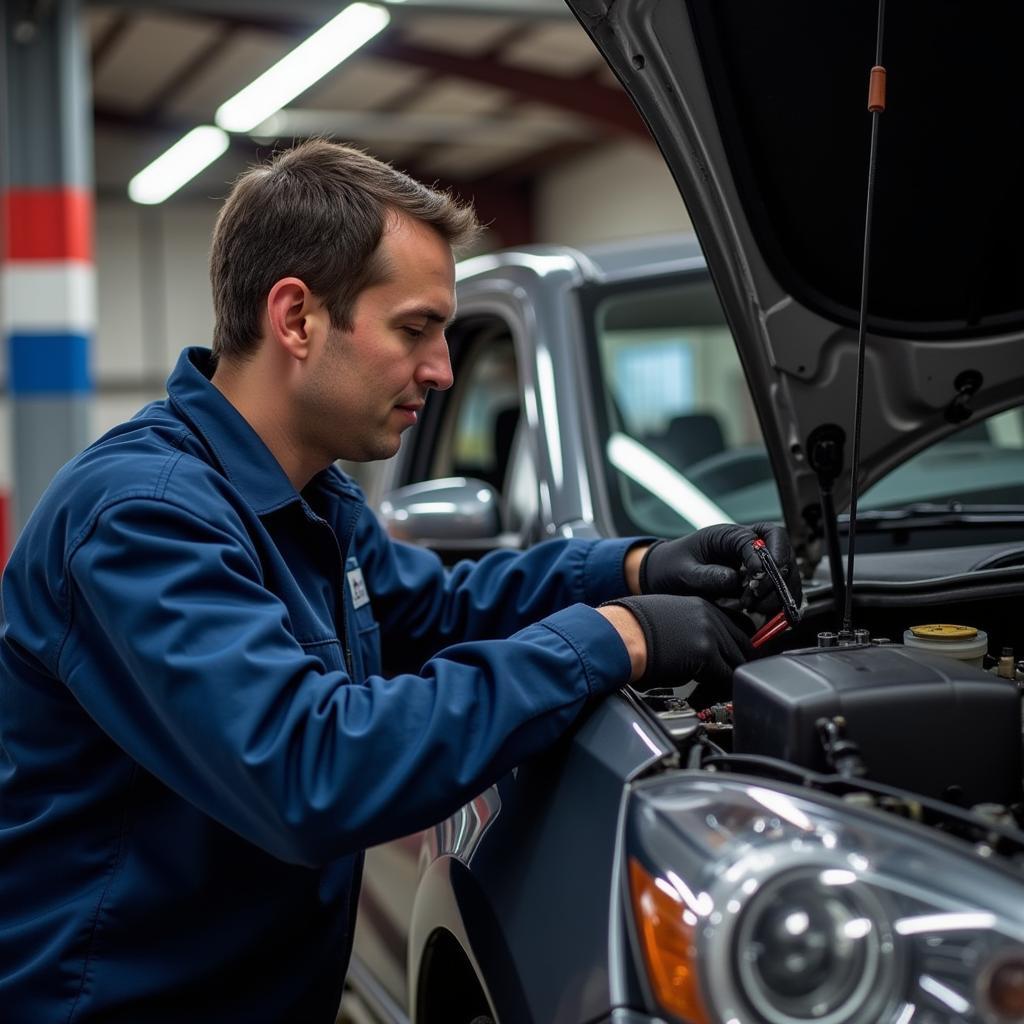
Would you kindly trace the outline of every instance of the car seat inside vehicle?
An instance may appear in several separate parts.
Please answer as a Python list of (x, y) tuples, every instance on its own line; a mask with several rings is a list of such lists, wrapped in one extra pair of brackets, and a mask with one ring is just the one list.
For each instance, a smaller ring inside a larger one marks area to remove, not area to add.
[(679, 470), (684, 470), (690, 466), (722, 451), (726, 448), (725, 436), (719, 419), (713, 412), (701, 411), (671, 417), (663, 431), (649, 436), (645, 441), (648, 447)]

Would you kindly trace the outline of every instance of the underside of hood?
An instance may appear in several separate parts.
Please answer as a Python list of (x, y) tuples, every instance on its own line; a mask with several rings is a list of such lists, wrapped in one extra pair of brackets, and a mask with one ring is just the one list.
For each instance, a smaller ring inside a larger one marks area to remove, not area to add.
[[(867, 110), (868, 75), (875, 60), (878, 3), (856, 0), (567, 0), (640, 109), (672, 170), (700, 238), (743, 360), (779, 481), (786, 518), (798, 541), (814, 549), (818, 482), (809, 460), (809, 442), (835, 426), (846, 439), (843, 467), (834, 487), (840, 508), (848, 500), (862, 256), (871, 116)], [(1008, 0), (895, 0), (885, 7), (883, 63), (888, 72), (887, 108), (880, 119), (869, 286), (861, 482), (865, 486), (958, 426), (964, 410), (975, 420), (1019, 403), (1024, 393), (1024, 63), (1018, 54), (1024, 37), (1024, 5)]]

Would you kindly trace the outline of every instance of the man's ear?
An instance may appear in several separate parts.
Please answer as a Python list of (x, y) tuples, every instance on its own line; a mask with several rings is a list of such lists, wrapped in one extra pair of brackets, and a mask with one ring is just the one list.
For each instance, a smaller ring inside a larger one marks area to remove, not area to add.
[(303, 360), (308, 356), (311, 343), (326, 312), (301, 279), (289, 277), (278, 280), (271, 288), (267, 295), (266, 310), (271, 338), (293, 358)]

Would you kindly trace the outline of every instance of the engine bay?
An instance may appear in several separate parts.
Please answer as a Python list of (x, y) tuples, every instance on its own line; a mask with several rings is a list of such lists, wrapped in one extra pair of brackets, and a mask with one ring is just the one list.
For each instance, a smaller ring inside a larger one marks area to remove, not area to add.
[(681, 766), (713, 772), (733, 772), (793, 782), (832, 794), (857, 807), (898, 815), (971, 843), (980, 855), (1005, 857), (1024, 869), (1024, 806), (1022, 716), (1024, 671), (1020, 581), (1008, 592), (1006, 575), (989, 586), (982, 580), (961, 580), (953, 587), (866, 590), (856, 601), (856, 633), (840, 637), (834, 630), (835, 612), (828, 600), (810, 601), (800, 624), (766, 644), (759, 657), (736, 670), (731, 694), (705, 693), (700, 686), (684, 699), (674, 690), (652, 691), (643, 699), (674, 739)]
[(862, 643), (801, 649), (740, 666), (734, 677), (733, 752), (778, 758), (819, 773), (834, 770), (850, 777), (869, 776), (876, 781), (921, 795), (969, 806), (985, 803), (1013, 804), (1021, 795), (1021, 702), (1016, 684), (961, 661), (902, 645)]

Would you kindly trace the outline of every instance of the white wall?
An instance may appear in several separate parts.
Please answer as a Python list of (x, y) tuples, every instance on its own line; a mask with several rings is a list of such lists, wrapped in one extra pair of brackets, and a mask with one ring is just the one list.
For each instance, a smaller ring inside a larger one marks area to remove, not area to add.
[(147, 400), (164, 395), (163, 383), (183, 346), (210, 343), (213, 319), (207, 268), (209, 241), (219, 204), (215, 202), (142, 207), (125, 200), (108, 200), (97, 203), (96, 261), (97, 265), (98, 319), (92, 361), (97, 393), (92, 427), (96, 436), (132, 413)]
[(628, 142), (613, 144), (569, 162), (545, 176), (538, 186), (536, 217), (538, 241), (564, 243), (578, 246), (608, 240), (691, 230), (691, 223), (664, 160), (653, 144)]

